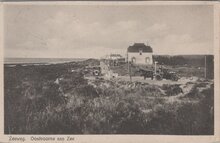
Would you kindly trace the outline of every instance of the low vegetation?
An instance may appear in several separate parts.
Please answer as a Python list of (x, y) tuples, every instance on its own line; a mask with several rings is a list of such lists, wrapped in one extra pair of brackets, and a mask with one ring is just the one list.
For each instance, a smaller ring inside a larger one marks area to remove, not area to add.
[[(213, 84), (209, 87), (204, 88), (204, 83), (193, 87), (188, 93), (184, 93), (180, 85), (165, 85), (161, 86), (145, 84), (134, 82), (99, 80), (93, 80), (89, 81), (84, 78), (82, 72), (67, 72), (70, 66), (76, 69), (84, 68), (77, 64), (58, 66), (54, 65), (48, 66), (12, 67), (14, 68), (5, 67), (5, 85), (4, 89), (5, 93), (4, 99), (5, 103), (5, 133), (8, 134), (165, 134), (192, 135), (213, 134), (214, 130), (214, 91)], [(173, 102), (169, 102), (170, 97), (177, 97)], [(184, 97), (177, 98), (181, 93)], [(197, 102), (191, 102), (192, 99)]]

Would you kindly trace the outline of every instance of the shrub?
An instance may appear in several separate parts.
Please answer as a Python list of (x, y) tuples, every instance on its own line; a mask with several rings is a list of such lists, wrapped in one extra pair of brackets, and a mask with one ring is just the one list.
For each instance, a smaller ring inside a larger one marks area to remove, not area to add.
[(140, 109), (139, 105), (132, 100), (128, 99), (130, 100), (125, 100), (121, 101), (116, 105), (115, 112), (114, 112), (110, 121), (113, 126), (113, 132), (116, 133), (125, 134), (144, 133), (145, 131), (145, 119), (144, 115)]
[(201, 103), (195, 103), (197, 104), (191, 103), (184, 103), (179, 107), (178, 107), (171, 105), (172, 106), (177, 109), (175, 109), (175, 110), (171, 108), (166, 108), (169, 106), (160, 106), (162, 107), (156, 109), (155, 111), (148, 115), (149, 116), (148, 121), (146, 125), (146, 133), (153, 134), (160, 134), (191, 135), (210, 135), (214, 133), (214, 123), (213, 114), (210, 114), (210, 112), (207, 112), (207, 107), (202, 107)]
[(181, 89), (180, 85), (176, 84), (172, 85), (167, 84), (163, 84), (162, 89), (165, 90), (165, 94), (168, 96), (174, 96), (180, 94), (178, 93), (183, 93), (182, 88)]
[(198, 87), (206, 87), (207, 85), (207, 83), (205, 82), (201, 82), (196, 85)]
[(176, 123), (175, 116), (175, 112), (170, 111), (164, 108), (164, 106), (162, 106), (153, 111), (153, 113), (149, 114), (149, 118), (146, 125), (146, 133), (149, 134), (176, 134), (176, 129), (175, 127)]
[(194, 84), (190, 91), (185, 95), (185, 97), (190, 98), (198, 99), (203, 97), (203, 94), (201, 94), (198, 88), (198, 87), (202, 87), (201, 86), (200, 84)]
[[(54, 75), (50, 68), (51, 76), (44, 80), (40, 73), (30, 68), (24, 69), (21, 67), (16, 67), (19, 69), (9, 71), (5, 80), (6, 85), (5, 90), (4, 103), (5, 117), (5, 133), (22, 134), (172, 134), (187, 135), (210, 134), (214, 134), (214, 86), (212, 83), (211, 87), (200, 92), (195, 84), (192, 89), (185, 97), (200, 97), (192, 101), (180, 100), (170, 103), (165, 101), (170, 97), (163, 97), (159, 86), (150, 85), (138, 83), (105, 81), (99, 80), (91, 84), (84, 80), (82, 75), (78, 73), (67, 74), (63, 73), (63, 81), (58, 84), (54, 84), (54, 78), (60, 77), (63, 67)], [(183, 90), (177, 85), (163, 85), (161, 88), (165, 91), (168, 96), (180, 94)], [(46, 74), (49, 69), (46, 69), (41, 72)], [(8, 76), (12, 73), (12, 77)]]

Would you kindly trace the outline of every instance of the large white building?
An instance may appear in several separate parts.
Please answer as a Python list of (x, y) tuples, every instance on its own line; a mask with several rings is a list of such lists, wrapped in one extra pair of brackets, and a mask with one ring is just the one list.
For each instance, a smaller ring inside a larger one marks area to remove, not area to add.
[(127, 50), (127, 60), (132, 63), (134, 64), (149, 65), (153, 64), (153, 60), (152, 57), (153, 51), (151, 47), (149, 46), (147, 46), (143, 43), (134, 43), (134, 45), (133, 46), (129, 46)]

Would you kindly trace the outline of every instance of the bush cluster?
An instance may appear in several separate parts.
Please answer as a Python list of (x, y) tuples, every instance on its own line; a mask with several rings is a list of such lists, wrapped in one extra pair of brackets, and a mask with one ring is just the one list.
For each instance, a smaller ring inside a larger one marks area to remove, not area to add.
[(183, 91), (179, 84), (170, 85), (168, 84), (163, 84), (162, 89), (165, 90), (166, 95), (169, 96), (174, 96), (180, 94), (178, 93), (183, 93)]
[[(63, 69), (59, 70), (56, 74), (50, 74), (54, 68), (38, 71), (47, 71), (50, 76), (45, 80), (41, 80), (42, 76), (46, 77), (47, 73), (42, 74), (35, 71), (32, 76), (28, 76), (28, 70), (7, 70), (5, 81), (5, 97), (4, 95), (5, 107), (5, 133), (8, 134), (179, 134), (186, 135), (209, 134), (213, 134), (214, 128), (214, 89), (213, 85), (208, 89), (194, 92), (202, 95), (198, 102), (185, 102), (165, 103), (166, 97), (162, 96), (160, 89), (156, 86), (146, 85), (138, 83), (118, 83), (110, 81), (101, 81), (89, 84), (80, 73), (62, 73)], [(175, 95), (181, 92), (180, 87), (176, 85), (164, 85), (162, 88), (167, 91), (166, 95)], [(63, 75), (60, 84), (53, 82), (62, 75)]]

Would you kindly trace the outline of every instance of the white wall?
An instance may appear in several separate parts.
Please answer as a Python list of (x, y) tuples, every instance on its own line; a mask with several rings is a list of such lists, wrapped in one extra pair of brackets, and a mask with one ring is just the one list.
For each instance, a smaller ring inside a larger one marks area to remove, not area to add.
[[(139, 52), (137, 53), (128, 53), (128, 61), (130, 61), (131, 63), (133, 56), (136, 60), (136, 62), (134, 63), (139, 64), (147, 64), (145, 65), (153, 64), (152, 53), (142, 53), (142, 54), (141, 56)], [(149, 59), (149, 63), (146, 63), (146, 57), (149, 57), (150, 61)]]

